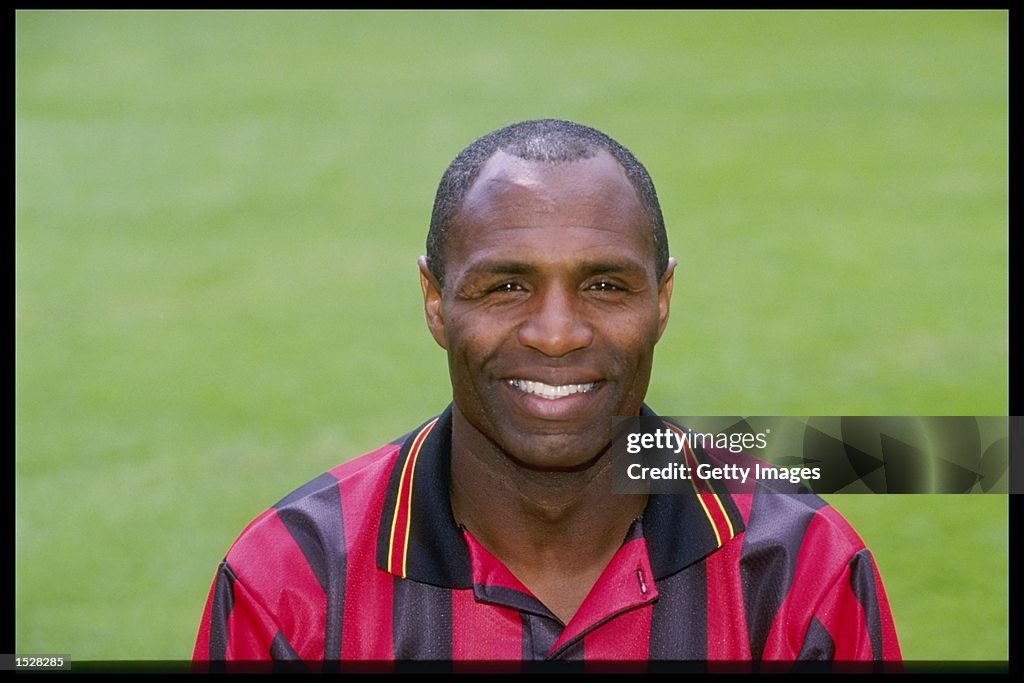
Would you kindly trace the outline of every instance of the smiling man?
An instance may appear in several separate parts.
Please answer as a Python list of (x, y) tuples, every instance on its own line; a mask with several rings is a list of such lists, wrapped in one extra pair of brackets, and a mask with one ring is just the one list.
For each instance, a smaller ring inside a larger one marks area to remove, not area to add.
[(654, 349), (668, 322), (675, 267), (653, 183), (641, 163), (626, 149), (599, 131), (566, 121), (542, 120), (515, 124), (482, 137), (457, 156), (441, 179), (420, 271), (427, 327), (447, 354), (453, 394), (451, 406), (404, 437), (337, 467), (289, 495), (254, 520), (230, 548), (211, 589), (193, 656), (197, 661), (300, 660), (319, 670), (360, 660), (388, 665), (397, 660), (504, 662), (576, 660), (593, 667), (613, 660), (698, 662), (883, 661), (901, 658), (880, 576), (866, 547), (838, 514), (815, 496), (693, 488), (689, 495), (612, 494), (611, 428), (613, 416), (655, 415), (643, 402), (652, 372)]

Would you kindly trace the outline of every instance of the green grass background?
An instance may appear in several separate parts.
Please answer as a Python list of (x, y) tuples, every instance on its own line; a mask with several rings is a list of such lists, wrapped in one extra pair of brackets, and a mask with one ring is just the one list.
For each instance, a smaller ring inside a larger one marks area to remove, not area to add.
[[(285, 493), (331, 466), (407, 431), (450, 399), (445, 359), (424, 328), (416, 269), (437, 181), (451, 157), (478, 135), (515, 120), (549, 116), (575, 119), (604, 130), (635, 151), (658, 183), (674, 255), (679, 257), (672, 322), (660, 346), (648, 402), (666, 415), (1006, 414), (1007, 397), (1008, 18), (1006, 12), (261, 12), (17, 12), (16, 16), (16, 650), (68, 654), (77, 659), (187, 659), (215, 565), (246, 522)], [(887, 584), (905, 654), (910, 659), (1003, 659), (1007, 652), (1007, 501), (1005, 496), (830, 496), (872, 546)]]

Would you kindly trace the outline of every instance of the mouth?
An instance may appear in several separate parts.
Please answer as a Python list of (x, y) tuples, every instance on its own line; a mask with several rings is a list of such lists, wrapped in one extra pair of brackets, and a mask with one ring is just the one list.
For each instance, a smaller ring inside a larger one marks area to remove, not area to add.
[(552, 401), (578, 394), (585, 394), (594, 390), (597, 386), (597, 382), (577, 384), (551, 385), (542, 382), (520, 379), (507, 379), (508, 385), (522, 392)]

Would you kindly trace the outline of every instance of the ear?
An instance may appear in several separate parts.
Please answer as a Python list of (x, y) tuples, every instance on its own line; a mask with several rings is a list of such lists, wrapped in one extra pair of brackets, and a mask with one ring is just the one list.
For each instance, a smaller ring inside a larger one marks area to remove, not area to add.
[(433, 274), (428, 267), (425, 256), (421, 256), (418, 260), (421, 287), (424, 298), (424, 309), (427, 326), (436, 342), (442, 348), (446, 349), (442, 308), (442, 288)]
[(659, 309), (659, 318), (658, 339), (660, 339), (666, 328), (669, 316), (670, 304), (674, 279), (674, 272), (677, 262), (675, 258), (670, 257), (668, 261), (668, 265), (659, 285), (658, 295)]

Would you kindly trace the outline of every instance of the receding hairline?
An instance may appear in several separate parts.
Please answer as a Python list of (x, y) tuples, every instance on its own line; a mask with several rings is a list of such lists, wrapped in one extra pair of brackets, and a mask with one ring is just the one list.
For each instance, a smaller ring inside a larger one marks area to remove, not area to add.
[[(498, 149), (480, 165), (479, 170), (467, 188), (453, 212), (450, 222), (452, 228), (460, 222), (462, 214), (468, 202), (479, 201), (488, 189), (481, 183), (523, 185), (515, 181), (517, 169), (537, 168), (540, 174), (546, 174), (557, 168), (581, 164), (592, 165), (602, 160), (608, 170), (614, 169), (614, 179), (623, 189), (627, 188), (637, 210), (644, 215), (650, 229), (651, 218), (647, 215), (642, 199), (630, 180), (626, 171), (614, 156), (605, 150), (599, 148), (591, 156), (568, 160), (549, 161), (529, 159)], [(493, 168), (497, 163), (510, 164), (515, 168)]]
[(571, 121), (555, 119), (537, 119), (514, 123), (481, 136), (456, 155), (443, 174), (435, 198), (427, 240), (427, 266), (443, 286), (445, 269), (444, 246), (453, 221), (462, 208), (466, 196), (476, 184), (482, 170), (498, 152), (526, 163), (550, 165), (582, 161), (597, 156), (603, 150), (614, 159), (634, 191), (634, 195), (647, 217), (655, 248), (655, 270), (660, 279), (668, 265), (668, 246), (664, 220), (653, 181), (643, 163), (626, 147), (600, 130)]

